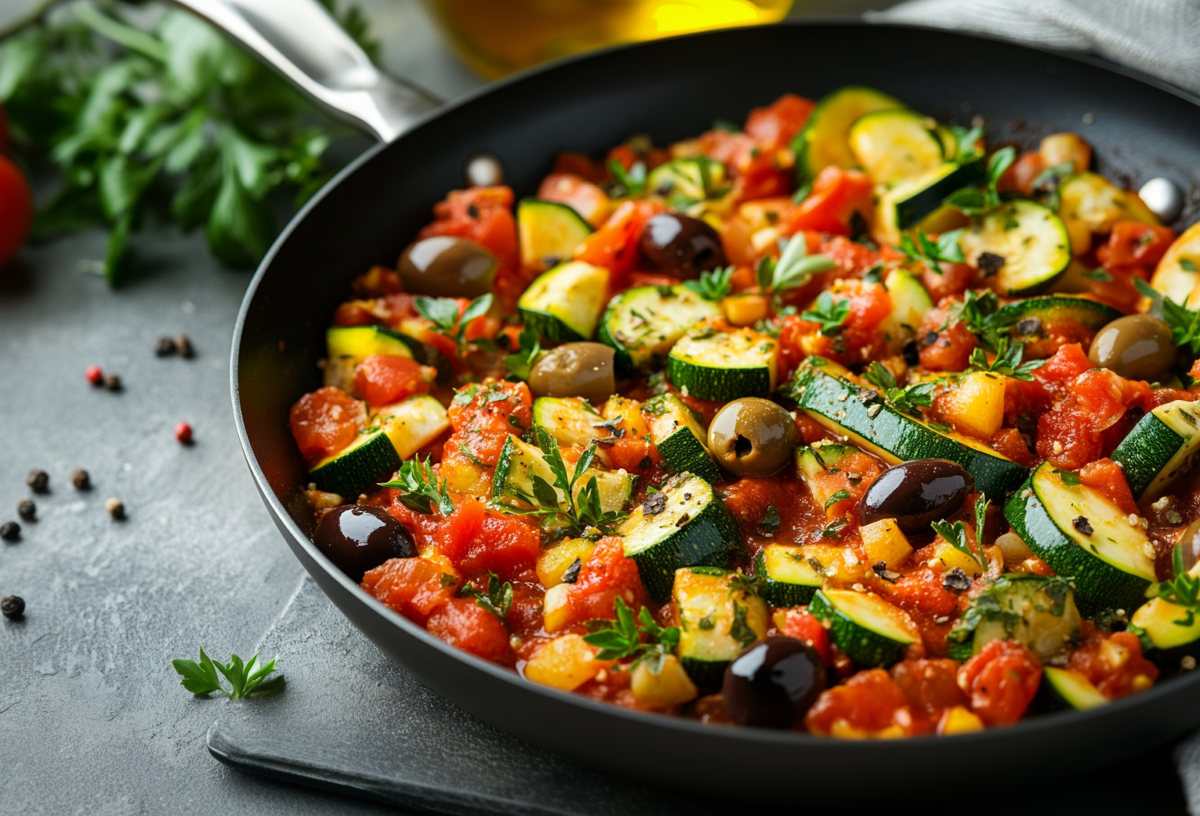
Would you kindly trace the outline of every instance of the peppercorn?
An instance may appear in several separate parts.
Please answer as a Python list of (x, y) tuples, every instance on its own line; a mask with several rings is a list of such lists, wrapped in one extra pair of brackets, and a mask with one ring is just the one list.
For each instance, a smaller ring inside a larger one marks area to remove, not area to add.
[(20, 518), (25, 521), (33, 521), (36, 517), (36, 504), (31, 500), (26, 498), (18, 501), (17, 506), (17, 511)]
[(20, 525), (13, 521), (8, 521), (0, 525), (0, 538), (9, 542), (14, 542), (20, 539)]
[(155, 342), (154, 351), (156, 356), (161, 357), (169, 356), (177, 352), (177, 345), (175, 340), (170, 337), (164, 336), (160, 336)]
[(125, 508), (123, 503), (120, 499), (114, 497), (105, 501), (105, 509), (114, 520), (125, 520)]
[(192, 358), (194, 355), (194, 350), (189, 338), (185, 335), (181, 334), (174, 337), (174, 344), (180, 356), (184, 358)]
[(112, 374), (105, 375), (104, 380), (104, 387), (108, 390), (114, 392), (118, 392), (122, 390), (122, 384), (120, 376), (114, 373)]
[(85, 370), (85, 378), (94, 386), (102, 386), (104, 378), (103, 373), (100, 367), (95, 365), (90, 365)]
[(26, 479), (26, 484), (36, 493), (47, 493), (49, 490), (49, 476), (46, 471), (39, 469), (32, 469), (29, 473)]
[(13, 595), (8, 595), (0, 599), (0, 612), (7, 618), (15, 620), (23, 616), (25, 609), (25, 602), (21, 597)]
[(180, 421), (174, 428), (174, 435), (178, 442), (185, 445), (190, 445), (193, 440), (193, 430), (189, 423)]
[(91, 486), (90, 481), (90, 477), (87, 471), (81, 468), (74, 468), (71, 474), (71, 483), (76, 490), (83, 491), (89, 490)]

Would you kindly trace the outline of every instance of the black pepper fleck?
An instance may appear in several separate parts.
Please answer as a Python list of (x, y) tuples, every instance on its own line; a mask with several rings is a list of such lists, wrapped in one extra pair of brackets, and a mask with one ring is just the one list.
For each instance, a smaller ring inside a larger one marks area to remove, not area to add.
[(83, 491), (89, 490), (91, 486), (90, 481), (90, 477), (87, 471), (81, 468), (75, 468), (71, 474), (71, 483), (76, 490)]
[(683, 513), (676, 522), (675, 525), (678, 529), (682, 527), (690, 520), (690, 515), (687, 513)]
[(118, 374), (113, 373), (104, 376), (104, 387), (108, 390), (114, 392), (119, 392), (123, 388), (121, 379)]
[(122, 501), (117, 498), (111, 498), (105, 501), (105, 509), (114, 520), (125, 520), (125, 507)]
[(0, 525), (0, 539), (10, 542), (14, 542), (20, 540), (20, 525), (13, 521), (7, 521)]
[(562, 576), (562, 582), (568, 584), (573, 584), (578, 580), (582, 564), (580, 558), (576, 558), (568, 567)]
[(907, 343), (902, 347), (902, 352), (905, 363), (910, 367), (918, 365), (920, 361), (918, 347), (915, 340)]
[(922, 344), (926, 346), (930, 346), (937, 342), (938, 336), (937, 332), (933, 331), (929, 331), (922, 339)]
[(645, 456), (639, 463), (639, 469), (647, 469), (652, 466), (653, 462), (650, 456)]
[(656, 515), (664, 511), (666, 506), (666, 496), (662, 493), (653, 493), (648, 495), (643, 503), (642, 507), (644, 515)]
[(1075, 529), (1082, 534), (1090, 536), (1094, 533), (1094, 529), (1087, 518), (1082, 516), (1080, 516), (1073, 519), (1072, 524)]
[(885, 562), (881, 561), (872, 565), (873, 572), (881, 579), (894, 584), (902, 577), (900, 573), (892, 570), (888, 569)]
[(866, 405), (878, 398), (879, 394), (878, 390), (873, 388), (859, 388), (856, 393), (856, 397), (862, 404)]
[(49, 476), (46, 471), (39, 469), (34, 469), (29, 472), (26, 479), (26, 483), (29, 488), (36, 493), (45, 493), (49, 492)]
[(25, 609), (25, 602), (21, 597), (13, 595), (8, 595), (0, 599), (0, 612), (7, 618), (15, 620), (19, 619), (23, 616)]
[(160, 336), (155, 340), (154, 351), (155, 355), (159, 357), (165, 357), (175, 354), (177, 350), (176, 344), (173, 338), (165, 336)]
[(996, 275), (1007, 261), (1004, 257), (994, 253), (988, 252), (982, 252), (977, 260), (977, 267), (987, 276)]
[(971, 578), (960, 568), (956, 567), (945, 574), (943, 581), (943, 588), (951, 592), (962, 592), (970, 589), (971, 583)]
[(19, 517), (25, 521), (35, 521), (37, 510), (35, 503), (31, 500), (26, 498), (18, 501), (17, 506), (17, 512)]
[(194, 350), (189, 338), (185, 335), (181, 334), (175, 337), (174, 341), (178, 354), (184, 358), (192, 358), (194, 355)]

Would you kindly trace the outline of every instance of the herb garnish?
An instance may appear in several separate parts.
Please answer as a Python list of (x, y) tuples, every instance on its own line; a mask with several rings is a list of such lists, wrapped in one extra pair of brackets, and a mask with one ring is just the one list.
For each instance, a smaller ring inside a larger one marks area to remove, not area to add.
[(647, 607), (641, 607), (636, 622), (633, 613), (621, 598), (617, 597), (614, 601), (616, 620), (605, 620), (589, 621), (586, 625), (592, 631), (583, 637), (585, 642), (602, 650), (596, 655), (599, 660), (619, 660), (631, 657), (630, 669), (644, 661), (653, 674), (659, 674), (665, 658), (679, 643), (680, 631), (678, 627), (663, 628), (656, 623)]
[(432, 456), (428, 457), (423, 465), (419, 457), (401, 463), (396, 479), (379, 485), (404, 491), (397, 497), (399, 501), (409, 509), (422, 514), (431, 514), (435, 505), (441, 515), (449, 515), (456, 509), (447, 491), (447, 478), (443, 478), (439, 489), (436, 475), (432, 467)]
[(778, 509), (773, 505), (769, 505), (758, 523), (758, 528), (761, 533), (765, 535), (772, 535), (780, 529), (781, 525), (781, 519)]
[(495, 573), (490, 570), (487, 591), (483, 592), (468, 585), (463, 588), (462, 593), (466, 597), (474, 596), (476, 606), (490, 613), (507, 625), (507, 616), (513, 601), (513, 589), (511, 583), (501, 581)]
[(820, 335), (828, 337), (839, 335), (850, 312), (850, 299), (835, 300), (828, 290), (821, 292), (815, 303), (815, 309), (802, 312), (800, 316), (802, 319), (820, 324)]
[(1069, 471), (1056, 469), (1053, 472), (1058, 475), (1064, 486), (1071, 487), (1077, 486), (1081, 483), (1079, 477), (1076, 473)]
[(823, 509), (827, 510), (831, 507), (839, 502), (853, 498), (851, 493), (844, 489), (840, 489), (827, 498), (823, 505)]
[(718, 301), (729, 295), (731, 288), (731, 283), (730, 279), (735, 269), (732, 265), (710, 271), (703, 271), (698, 280), (689, 280), (684, 282), (685, 287), (705, 300), (712, 301)]
[(756, 269), (757, 282), (764, 293), (776, 295), (786, 290), (796, 288), (805, 284), (816, 274), (838, 268), (836, 262), (824, 255), (808, 255), (806, 238), (802, 233), (790, 239), (780, 239), (779, 244), (781, 251), (778, 261), (766, 255), (760, 260)]
[(979, 531), (982, 527), (980, 520), (986, 509), (988, 502), (985, 497), (981, 494), (975, 506), (977, 530), (976, 535), (978, 553), (970, 547), (964, 523), (960, 520), (951, 524), (945, 521), (936, 521), (931, 524), (933, 530), (955, 549), (965, 554), (981, 566), (982, 571), (986, 573), (988, 569), (988, 564)]
[[(223, 694), (230, 700), (240, 700), (249, 696), (265, 696), (281, 692), (286, 684), (282, 674), (267, 680), (276, 670), (276, 658), (257, 667), (258, 653), (245, 662), (234, 653), (227, 664), (212, 660), (201, 647), (199, 662), (188, 659), (175, 659), (170, 662), (182, 679), (180, 685), (197, 696), (203, 697), (215, 692)], [(222, 684), (218, 671), (229, 683), (229, 690)]]
[(964, 300), (949, 307), (946, 321), (942, 328), (958, 321), (964, 322), (968, 331), (975, 335), (981, 345), (989, 351), (999, 352), (1008, 330), (1019, 319), (1016, 314), (1002, 315), (999, 311), (999, 302), (997, 294), (991, 291), (979, 295), (969, 289), (964, 296)]
[(505, 364), (512, 376), (525, 381), (529, 378), (532, 366), (536, 363), (542, 351), (538, 334), (523, 328), (518, 337), (518, 350), (504, 358)]
[(900, 388), (891, 372), (878, 362), (872, 361), (862, 378), (879, 388), (887, 402), (899, 412), (920, 417), (918, 406), (931, 407), (933, 394), (935, 387), (935, 383), (919, 383)]
[(983, 189), (965, 188), (954, 192), (945, 198), (943, 203), (959, 210), (968, 215), (980, 215), (1001, 206), (1001, 200), (997, 189), (997, 185), (1002, 175), (1012, 164), (1016, 157), (1016, 149), (1010, 146), (996, 151), (988, 161), (986, 183)]
[(963, 229), (957, 229), (940, 234), (935, 242), (925, 233), (915, 229), (902, 235), (899, 250), (911, 262), (924, 261), (934, 273), (939, 275), (944, 274), (939, 262), (963, 263), (965, 259), (959, 243), (963, 233)]
[(646, 184), (646, 166), (642, 161), (635, 161), (627, 171), (618, 159), (611, 159), (608, 164), (608, 169), (614, 180), (610, 193), (615, 197), (630, 196), (640, 196), (645, 192)]
[(729, 634), (744, 648), (750, 646), (758, 640), (758, 635), (747, 622), (747, 607), (734, 602), (734, 615)]
[(1174, 342), (1177, 347), (1186, 348), (1194, 355), (1200, 354), (1200, 310), (1192, 310), (1181, 302), (1176, 302), (1164, 296), (1140, 278), (1134, 277), (1134, 283), (1139, 293), (1152, 299), (1153, 303), (1151, 313), (1159, 315), (1171, 329)]
[(470, 301), (460, 316), (458, 300), (453, 298), (433, 298), (425, 296), (416, 296), (414, 304), (419, 313), (434, 324), (436, 331), (454, 341), (459, 351), (459, 356), (463, 356), (463, 350), (466, 329), (473, 320), (486, 314), (493, 302), (493, 294), (487, 293)]
[(1178, 623), (1182, 626), (1191, 626), (1195, 621), (1196, 614), (1200, 609), (1200, 577), (1191, 576), (1183, 565), (1182, 545), (1176, 545), (1173, 552), (1172, 559), (1174, 578), (1151, 586), (1147, 591), (1147, 597), (1159, 598), (1168, 603), (1183, 607), (1187, 613), (1186, 618)]
[(969, 359), (969, 370), (974, 371), (995, 373), (1018, 380), (1033, 381), (1032, 372), (1046, 363), (1045, 359), (1023, 362), (1024, 344), (1011, 341), (1007, 338), (1001, 338), (996, 358), (990, 364), (982, 347), (974, 348)]

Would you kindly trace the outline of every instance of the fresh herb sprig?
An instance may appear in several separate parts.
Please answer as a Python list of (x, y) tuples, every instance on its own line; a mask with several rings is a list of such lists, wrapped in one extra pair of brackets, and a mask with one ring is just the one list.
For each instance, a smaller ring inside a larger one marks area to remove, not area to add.
[(983, 188), (966, 188), (955, 191), (945, 198), (943, 203), (957, 209), (968, 215), (977, 216), (997, 208), (1002, 202), (997, 187), (1000, 179), (1016, 158), (1016, 149), (1010, 146), (996, 151), (988, 161), (986, 182)]
[(995, 292), (987, 291), (982, 296), (969, 289), (965, 294), (964, 300), (949, 307), (947, 319), (942, 328), (959, 321), (965, 322), (967, 330), (975, 335), (982, 347), (989, 351), (1000, 353), (1003, 343), (1008, 342), (1008, 329), (1018, 321), (1016, 314), (1004, 315), (1000, 313), (999, 299)]
[(890, 371), (878, 362), (873, 361), (863, 375), (864, 379), (879, 389), (887, 402), (899, 412), (920, 417), (919, 407), (931, 407), (935, 383), (918, 383), (901, 388)]
[(518, 350), (505, 356), (504, 361), (511, 375), (522, 380), (528, 380), (532, 368), (541, 355), (542, 351), (538, 334), (523, 328), (518, 337)]
[(807, 249), (807, 240), (803, 234), (799, 234), (790, 239), (780, 239), (779, 244), (781, 251), (778, 261), (766, 255), (759, 262), (756, 269), (757, 283), (763, 292), (776, 296), (784, 291), (802, 286), (812, 279), (814, 275), (837, 268), (837, 263), (824, 255), (809, 255)]
[(490, 570), (486, 593), (468, 585), (463, 588), (462, 594), (467, 597), (474, 597), (476, 606), (490, 613), (507, 625), (507, 616), (512, 606), (514, 594), (512, 584), (506, 581), (502, 582), (496, 574)]
[(940, 234), (936, 240), (931, 239), (926, 233), (916, 230), (903, 234), (898, 249), (910, 262), (925, 262), (932, 271), (939, 275), (944, 274), (940, 262), (963, 263), (965, 259), (959, 242), (964, 231), (960, 228)]
[(820, 335), (828, 337), (834, 337), (841, 333), (842, 328), (850, 313), (850, 299), (844, 298), (835, 300), (831, 293), (827, 290), (820, 293), (816, 301), (814, 309), (804, 311), (800, 314), (801, 319), (820, 324)]
[(1033, 381), (1032, 372), (1045, 364), (1046, 360), (1037, 360), (1022, 362), (1024, 351), (1024, 343), (1012, 342), (1007, 338), (1001, 338), (996, 358), (989, 363), (983, 347), (976, 347), (972, 352), (969, 359), (969, 371), (997, 373), (1018, 380)]
[(698, 280), (689, 280), (684, 282), (685, 287), (707, 301), (718, 301), (729, 295), (732, 289), (731, 277), (735, 269), (732, 265), (710, 271), (704, 271)]
[(967, 535), (964, 522), (960, 520), (951, 524), (943, 520), (932, 522), (931, 526), (935, 532), (945, 540), (950, 546), (968, 556), (980, 566), (982, 572), (986, 573), (989, 567), (982, 543), (982, 530), (987, 508), (989, 501), (981, 493), (974, 506), (976, 526), (976, 541), (977, 551), (971, 548)]
[(627, 605), (619, 597), (614, 600), (615, 620), (590, 621), (587, 625), (592, 631), (583, 637), (587, 644), (601, 648), (596, 657), (601, 660), (622, 660), (631, 657), (630, 669), (645, 661), (652, 673), (657, 674), (661, 671), (664, 660), (679, 643), (680, 631), (678, 627), (661, 627), (654, 620), (647, 607), (642, 607), (636, 619)]
[(493, 302), (493, 293), (487, 293), (470, 301), (460, 316), (458, 299), (452, 298), (434, 298), (426, 296), (417, 296), (414, 301), (415, 308), (422, 316), (433, 323), (436, 331), (454, 341), (461, 357), (465, 351), (465, 332), (471, 322), (487, 313)]
[[(227, 664), (212, 660), (201, 647), (199, 651), (200, 662), (188, 659), (175, 659), (170, 662), (182, 679), (180, 685), (200, 698), (213, 693), (221, 693), (231, 700), (240, 700), (250, 696), (265, 696), (281, 692), (285, 685), (284, 676), (269, 677), (276, 672), (276, 658), (258, 666), (258, 653), (245, 662), (234, 653)], [(228, 682), (229, 689), (222, 683), (221, 676)]]
[(1188, 349), (1192, 355), (1200, 354), (1200, 310), (1189, 309), (1183, 302), (1177, 302), (1165, 297), (1142, 279), (1135, 277), (1134, 284), (1140, 294), (1151, 299), (1152, 303), (1150, 313), (1160, 317), (1171, 329), (1174, 343), (1178, 347)]
[(448, 493), (447, 486), (448, 480), (444, 477), (439, 488), (436, 475), (433, 469), (431, 455), (423, 464), (419, 457), (401, 463), (396, 479), (379, 485), (404, 491), (397, 497), (399, 501), (413, 511), (423, 514), (432, 514), (434, 507), (443, 515), (448, 515), (454, 512), (455, 506)]
[(634, 162), (627, 171), (618, 159), (611, 159), (608, 163), (608, 169), (614, 180), (610, 193), (615, 197), (629, 196), (634, 197), (643, 195), (646, 190), (646, 182), (647, 176), (645, 163), (638, 161)]
[(964, 128), (955, 124), (946, 126), (955, 142), (956, 149), (954, 162), (960, 165), (968, 164), (982, 158), (983, 152), (979, 146), (979, 141), (985, 136), (985, 130), (981, 127)]
[(1197, 613), (1200, 612), (1200, 578), (1190, 575), (1183, 562), (1182, 545), (1176, 545), (1172, 557), (1174, 575), (1173, 579), (1152, 585), (1147, 592), (1148, 597), (1161, 599), (1166, 602), (1185, 608), (1187, 612), (1186, 618), (1180, 622), (1180, 626), (1191, 626), (1195, 621)]

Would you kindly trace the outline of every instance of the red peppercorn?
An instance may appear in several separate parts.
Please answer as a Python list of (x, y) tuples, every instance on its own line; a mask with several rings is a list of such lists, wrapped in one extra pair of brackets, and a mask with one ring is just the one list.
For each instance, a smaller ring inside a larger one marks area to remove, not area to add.
[(193, 428), (186, 422), (179, 422), (175, 427), (174, 431), (175, 437), (180, 444), (190, 444), (193, 439)]
[(89, 383), (95, 386), (100, 386), (103, 382), (103, 373), (100, 367), (95, 365), (90, 365), (85, 370), (85, 376)]

